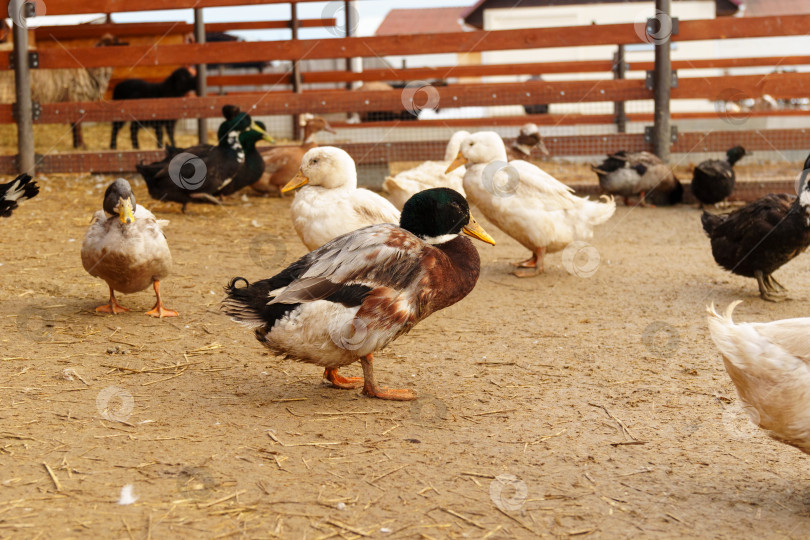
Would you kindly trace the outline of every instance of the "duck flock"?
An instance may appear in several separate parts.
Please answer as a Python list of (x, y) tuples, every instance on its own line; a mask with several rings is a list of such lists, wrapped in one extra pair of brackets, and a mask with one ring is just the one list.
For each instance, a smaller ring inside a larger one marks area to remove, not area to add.
[[(220, 204), (223, 198), (248, 186), (260, 193), (296, 193), (290, 207), (290, 220), (309, 253), (269, 278), (251, 282), (243, 277), (222, 276), (226, 295), (220, 306), (225, 315), (253, 330), (258, 341), (274, 354), (324, 367), (324, 378), (338, 389), (360, 388), (369, 397), (392, 400), (413, 400), (417, 396), (409, 389), (388, 389), (376, 384), (373, 368), (374, 355), (432, 313), (463, 300), (475, 287), (480, 271), (480, 258), (471, 238), (495, 246), (493, 238), (474, 220), (470, 205), (529, 251), (528, 259), (515, 263), (514, 275), (523, 279), (544, 271), (544, 256), (593, 237), (594, 228), (607, 222), (616, 211), (615, 195), (628, 202), (636, 196), (640, 206), (672, 205), (683, 201), (684, 189), (667, 164), (648, 152), (617, 151), (593, 167), (604, 195), (595, 201), (575, 195), (573, 190), (528, 160), (533, 147), (548, 155), (536, 125), (527, 123), (509, 148), (495, 131), (456, 132), (449, 140), (443, 161), (427, 161), (410, 170), (386, 178), (382, 186), (391, 198), (358, 187), (354, 158), (340, 148), (317, 145), (313, 137), (320, 131), (334, 132), (326, 120), (309, 115), (303, 117), (304, 139), (300, 146), (276, 147), (262, 156), (255, 145), (262, 140), (272, 141), (265, 126), (234, 106), (225, 105), (217, 143), (182, 149), (169, 145), (164, 159), (137, 167), (153, 200), (182, 204)], [(708, 328), (742, 401), (758, 413), (759, 425), (775, 438), (810, 453), (810, 417), (804, 397), (810, 390), (810, 317), (755, 324), (735, 324), (731, 318), (736, 301), (720, 315), (713, 305), (708, 307)], [(152, 287), (157, 300), (147, 315), (160, 318), (179, 316), (163, 304), (160, 283), (171, 273), (172, 257), (162, 228), (168, 224), (137, 203), (129, 182), (121, 177), (110, 184), (86, 234), (80, 252), (86, 272), (107, 282), (110, 300), (95, 310), (114, 315), (128, 310), (115, 299), (115, 292), (130, 294)], [(724, 215), (704, 211), (700, 220), (717, 264), (730, 272), (756, 279), (762, 300), (777, 302), (787, 299), (786, 289), (772, 274), (810, 246), (810, 188), (805, 177), (810, 167), (809, 156), (798, 184), (798, 194), (770, 194)], [(747, 152), (737, 145), (727, 152), (727, 160), (708, 160), (695, 167), (690, 189), (702, 206), (723, 205), (735, 188), (734, 166)], [(35, 181), (25, 174), (0, 186), (0, 217), (10, 217), (20, 203), (39, 194)], [(343, 377), (338, 369), (360, 360), (364, 377)]]

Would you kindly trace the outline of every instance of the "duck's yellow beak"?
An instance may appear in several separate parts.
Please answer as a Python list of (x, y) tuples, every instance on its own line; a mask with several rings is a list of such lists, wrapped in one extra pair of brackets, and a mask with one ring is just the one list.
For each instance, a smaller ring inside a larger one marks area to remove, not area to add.
[(295, 177), (288, 182), (281, 190), (282, 194), (307, 184), (309, 180), (303, 173), (300, 169)]
[(462, 232), (470, 236), (495, 246), (495, 241), (477, 222), (470, 213), (470, 220), (468, 224), (464, 228), (463, 226)]
[(131, 200), (128, 198), (124, 199), (119, 199), (119, 217), (122, 223), (129, 224), (135, 222)]
[(263, 135), (262, 139), (274, 144), (275, 142), (274, 138), (270, 135), (263, 129), (257, 124), (254, 121), (249, 128), (260, 133)]
[(454, 160), (448, 167), (445, 172), (446, 174), (461, 166), (466, 164), (468, 160), (467, 160), (460, 151), (457, 156)]

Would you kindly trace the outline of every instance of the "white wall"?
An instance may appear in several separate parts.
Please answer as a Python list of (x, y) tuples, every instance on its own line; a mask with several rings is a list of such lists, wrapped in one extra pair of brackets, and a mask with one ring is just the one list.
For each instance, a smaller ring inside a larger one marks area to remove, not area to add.
[[(486, 10), (484, 16), (484, 28), (488, 30), (622, 23), (635, 22), (640, 36), (644, 35), (644, 22), (655, 14), (654, 2), (642, 2)], [(672, 52), (672, 60), (713, 58), (797, 55), (810, 47), (810, 36), (759, 38), (708, 41), (674, 42)], [(613, 45), (592, 47), (565, 47), (524, 51), (496, 51), (483, 53), (483, 64), (523, 62), (571, 61), (612, 59), (616, 49)], [(672, 2), (672, 15), (682, 20), (715, 18), (715, 4), (713, 0)], [(773, 72), (773, 67), (729, 69), (678, 70), (678, 78), (763, 73)], [(611, 103), (588, 103), (584, 104), (563, 104), (551, 106), (554, 113), (612, 113)], [(653, 60), (653, 46), (642, 41), (641, 36), (638, 44), (627, 45), (625, 58), (628, 63)], [(672, 100), (672, 112), (715, 110), (714, 102), (707, 100)], [(610, 73), (574, 74), (544, 75), (545, 80), (599, 79), (612, 78)], [(652, 100), (627, 103), (627, 112), (653, 112)], [(628, 73), (628, 78), (642, 78), (644, 73)], [(490, 79), (504, 81), (515, 78), (500, 77)], [(798, 71), (806, 71), (808, 67), (798, 66)]]
[[(484, 30), (493, 30), (612, 24), (635, 23), (639, 37), (638, 43), (625, 46), (625, 60), (629, 63), (653, 60), (653, 45), (643, 41), (646, 19), (655, 16), (654, 2), (641, 2), (518, 8), (512, 9), (489, 9), (484, 12)], [(592, 46), (588, 47), (564, 47), (515, 51), (492, 51), (483, 53), (483, 64), (600, 60), (611, 60), (616, 52), (617, 46)], [(715, 15), (715, 2), (711, 0), (672, 2), (672, 15), (682, 20), (695, 19), (713, 19)], [(710, 58), (716, 54), (713, 49), (702, 44), (685, 42), (673, 44), (672, 59), (685, 59)], [(612, 103), (563, 104), (552, 106), (552, 113), (574, 113), (607, 114), (613, 111)], [(544, 80), (580, 80), (613, 78), (611, 73), (586, 73), (582, 74), (552, 74), (543, 76)], [(697, 110), (705, 103), (696, 99), (686, 103), (673, 102), (673, 110)], [(634, 102), (627, 107), (627, 112), (652, 112), (652, 102)], [(644, 73), (629, 73), (627, 78), (642, 78)], [(515, 78), (500, 77), (489, 80), (507, 81)], [(678, 76), (690, 76), (685, 71)]]

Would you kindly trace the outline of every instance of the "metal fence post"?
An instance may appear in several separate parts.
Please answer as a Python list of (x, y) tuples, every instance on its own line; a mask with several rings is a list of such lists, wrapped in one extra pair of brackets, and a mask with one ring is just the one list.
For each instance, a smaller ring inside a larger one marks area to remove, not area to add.
[[(205, 29), (202, 8), (194, 8), (194, 35), (197, 43), (206, 43)], [(203, 98), (207, 93), (207, 68), (206, 64), (199, 64), (196, 66), (197, 74), (197, 80), (196, 91), (198, 96)], [(198, 118), (198, 137), (200, 145), (207, 143), (207, 118)]]
[(21, 12), (20, 17), (13, 25), (13, 49), (12, 56), (14, 64), (15, 84), (15, 110), (17, 126), (18, 146), (18, 167), (20, 173), (35, 174), (35, 159), (33, 125), (33, 111), (31, 95), (31, 85), (28, 48), (28, 29), (24, 26), (25, 16)]
[[(302, 85), (301, 80), (300, 65), (298, 60), (293, 60), (292, 67), (292, 73), (293, 93), (302, 93)], [(299, 22), (296, 3), (291, 3), (291, 20), (292, 40), (297, 40), (298, 36)], [(301, 138), (300, 114), (297, 114), (292, 115), (293, 129), (293, 137), (296, 141)]]
[[(654, 88), (654, 104), (653, 149), (655, 154), (665, 162), (669, 161), (671, 142), (670, 111), (670, 101), (672, 78), (670, 40), (672, 31), (663, 31), (661, 27), (665, 21), (671, 25), (671, 0), (656, 0), (656, 19), (659, 23), (659, 29), (655, 32), (655, 64), (653, 76)], [(648, 29), (648, 35), (652, 33)]]
[[(623, 44), (618, 46), (614, 59), (614, 79), (620, 80), (625, 78), (626, 64), (624, 56), (625, 54), (625, 48)], [(618, 133), (626, 133), (626, 118), (625, 101), (616, 101), (614, 104), (614, 120), (616, 124)]]
[[(352, 28), (356, 21), (354, 21), (352, 16), (351, 1), (349, 0), (344, 0), (345, 26), (345, 37), (352, 37)], [(345, 68), (347, 72), (353, 72), (352, 63), (352, 58), (345, 58)], [(345, 84), (347, 90), (353, 90), (353, 83), (350, 81)]]

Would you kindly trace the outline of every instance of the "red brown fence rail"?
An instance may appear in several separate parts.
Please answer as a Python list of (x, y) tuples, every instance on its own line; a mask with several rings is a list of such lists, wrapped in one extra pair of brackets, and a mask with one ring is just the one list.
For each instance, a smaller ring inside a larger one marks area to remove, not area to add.
[[(279, 60), (347, 59), (374, 56), (520, 50), (555, 47), (614, 45), (640, 43), (637, 23), (551, 28), (239, 43), (202, 43), (118, 47), (112, 55), (106, 49), (91, 47), (66, 48), (55, 47), (38, 49), (38, 69), (150, 66)], [(415, 105), (403, 99), (403, 91), (306, 90), (298, 94), (287, 89), (295, 81), (291, 73), (209, 76), (209, 86), (273, 86), (273, 90), (217, 96), (75, 103), (43, 103), (35, 123), (99, 122), (218, 117), (223, 104), (234, 103), (255, 115), (283, 115), (408, 110)], [(641, 78), (588, 80), (469, 83), (431, 87), (442, 106), (460, 107), (605, 102), (652, 99), (652, 92)], [(547, 62), (430, 68), (376, 69), (358, 73), (334, 70), (301, 73), (301, 82), (307, 84), (503, 76), (567, 73), (607, 73), (615, 67), (610, 59), (579, 62)], [(730, 91), (753, 98), (766, 94), (776, 99), (804, 98), (810, 83), (809, 73), (773, 73), (765, 75), (745, 75), (680, 78), (671, 99), (719, 100)], [(676, 41), (709, 40), (804, 35), (810, 24), (810, 15), (783, 17), (731, 18), (681, 21)], [(103, 171), (130, 171), (138, 160), (155, 158), (160, 153), (117, 151), (43, 155), (38, 159), (40, 170), (52, 172)], [(48, 15), (159, 9), (290, 3), (279, 0), (217, 0), (125, 3), (117, 0), (97, 0), (79, 3), (51, 0), (47, 4)], [(548, 145), (555, 155), (588, 155), (623, 149), (651, 149), (643, 134), (608, 133), (590, 136), (550, 136)], [(674, 69), (707, 69), (810, 64), (810, 56), (679, 60), (672, 61)], [(440, 146), (433, 140), (423, 148), (408, 142), (344, 144), (358, 150), (360, 163), (400, 158), (409, 152), (424, 150), (424, 159), (437, 156)], [(123, 35), (149, 28), (166, 30), (166, 22), (132, 26), (112, 24), (35, 30), (39, 39), (93, 38), (99, 32), (121, 28)], [(682, 133), (672, 151), (725, 151), (730, 135)], [(404, 127), (510, 125), (517, 119), (463, 119), (455, 120), (376, 123), (375, 127)], [(607, 114), (531, 116), (539, 125), (610, 124), (614, 119)], [(290, 28), (291, 21), (261, 21), (245, 23), (221, 23), (205, 25), (207, 30)], [(801, 149), (806, 139), (804, 130), (770, 130), (790, 149)], [(15, 123), (12, 105), (0, 105), (0, 123)], [(299, 27), (335, 24), (332, 18), (296, 21)], [(753, 149), (763, 145), (756, 134), (734, 135), (735, 141), (744, 138)], [(636, 62), (627, 67), (629, 71), (651, 70), (653, 62)], [(712, 113), (674, 114), (673, 118), (707, 118)], [(650, 114), (627, 114), (628, 121), (650, 121)], [(11, 172), (14, 160), (4, 157), (0, 162), (3, 172)], [(0, 69), (10, 69), (10, 55), (0, 54)], [(769, 114), (807, 115), (806, 111), (778, 111)], [(192, 25), (185, 24), (180, 30), (189, 31)], [(766, 113), (746, 113), (754, 118)]]

